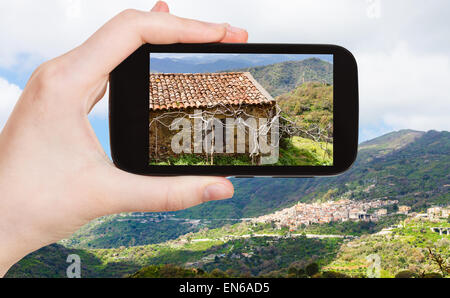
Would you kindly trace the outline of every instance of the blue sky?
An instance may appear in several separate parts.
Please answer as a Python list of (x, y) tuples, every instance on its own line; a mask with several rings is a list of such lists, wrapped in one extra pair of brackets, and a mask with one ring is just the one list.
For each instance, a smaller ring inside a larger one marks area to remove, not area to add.
[[(193, 53), (151, 53), (151, 58), (166, 58), (181, 59), (204, 58), (208, 61), (212, 59), (212, 60), (216, 60), (222, 58), (230, 58), (237, 57), (235, 58), (244, 57), (250, 57), (256, 54), (227, 54)], [(301, 60), (309, 58), (313, 56), (323, 60), (328, 61), (332, 63), (332, 55), (316, 54), (312, 55), (300, 54), (294, 55), (288, 55), (289, 60)], [(265, 54), (257, 54), (257, 56), (262, 56)], [(275, 54), (278, 55), (283, 56), (283, 54)], [(276, 55), (274, 54), (266, 54), (269, 55)]]
[[(450, 9), (450, 2), (443, 0), (428, 1), (410, 0), (387, 1), (383, 0), (332, 0), (274, 1), (258, 0), (238, 1), (200, 0), (194, 1), (168, 0), (172, 14), (214, 22), (226, 22), (248, 29), (250, 42), (295, 43), (322, 43), (339, 44), (349, 49), (355, 56), (358, 63), (360, 95), (360, 140), (369, 139), (390, 131), (407, 128), (422, 130), (450, 130), (450, 97), (447, 90), (450, 73), (450, 21), (447, 14)], [(141, 0), (94, 1), (80, 0), (50, 0), (44, 1), (17, 0), (0, 2), (0, 125), (1, 129), (33, 70), (41, 63), (65, 52), (80, 44), (107, 20), (125, 8), (150, 9), (154, 2)], [(107, 110), (107, 102), (103, 100), (89, 118), (105, 150), (109, 153)]]

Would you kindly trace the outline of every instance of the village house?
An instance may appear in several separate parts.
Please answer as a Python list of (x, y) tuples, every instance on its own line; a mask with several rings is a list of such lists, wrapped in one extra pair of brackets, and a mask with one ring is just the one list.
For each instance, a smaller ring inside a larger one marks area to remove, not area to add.
[(428, 218), (433, 219), (446, 218), (448, 217), (450, 212), (449, 211), (450, 208), (436, 207), (431, 207), (433, 208), (428, 208), (427, 211)]
[(408, 214), (411, 208), (411, 207), (404, 205), (400, 206), (398, 208), (398, 213), (401, 214), (406, 214), (404, 215)]
[(253, 156), (272, 154), (271, 149), (266, 147), (279, 136), (268, 130), (277, 114), (276, 101), (248, 72), (228, 72), (224, 73), (151, 73), (149, 80), (149, 154), (150, 160), (158, 161), (183, 153), (204, 155), (209, 154), (233, 155), (246, 154)]
[(378, 209), (376, 212), (376, 215), (379, 216), (386, 216), (387, 214), (387, 209), (385, 208), (380, 208), (382, 209)]

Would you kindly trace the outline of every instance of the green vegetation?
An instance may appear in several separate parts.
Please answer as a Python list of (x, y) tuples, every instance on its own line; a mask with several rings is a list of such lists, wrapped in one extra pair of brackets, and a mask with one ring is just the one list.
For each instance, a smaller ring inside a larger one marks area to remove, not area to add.
[(60, 243), (66, 246), (76, 248), (110, 248), (122, 246), (132, 246), (155, 243), (161, 243), (187, 233), (196, 231), (203, 226), (190, 224), (188, 222), (164, 218), (164, 214), (152, 213), (137, 214), (129, 213), (125, 214), (107, 216), (95, 220), (84, 226), (70, 237)]
[(318, 127), (326, 133), (327, 137), (332, 137), (333, 133), (333, 85), (316, 82), (308, 82), (299, 86), (295, 89), (287, 93), (281, 95), (277, 97), (277, 102), (279, 106), (284, 113), (283, 115), (294, 122), (296, 126), (303, 130), (308, 130), (314, 127)]
[(246, 68), (235, 70), (236, 71), (249, 71), (255, 79), (274, 97), (290, 91), (303, 83), (313, 81), (328, 84), (333, 84), (333, 64), (316, 58), (312, 58), (299, 61), (290, 61), (263, 66)]
[(201, 155), (187, 154), (182, 154), (175, 157), (169, 157), (167, 161), (154, 162), (150, 162), (151, 165), (252, 165), (252, 158), (248, 155), (242, 155), (232, 156), (222, 155), (218, 154), (213, 156), (213, 163), (210, 159), (210, 155), (206, 156), (206, 154)]
[[(199, 232), (185, 234), (177, 239), (158, 244), (107, 249), (70, 249), (60, 245), (51, 245), (27, 256), (8, 272), (8, 277), (64, 277), (67, 266), (66, 259), (69, 254), (78, 254), (82, 258), (82, 277), (120, 277), (124, 276), (143, 277), (246, 277), (254, 276), (271, 277), (365, 277), (368, 264), (366, 256), (377, 253), (381, 258), (381, 277), (392, 277), (405, 270), (412, 272), (411, 277), (435, 277), (439, 274), (445, 276), (428, 251), (444, 260), (443, 266), (449, 269), (450, 249), (450, 236), (437, 234), (429, 229), (434, 226), (450, 227), (446, 221), (437, 222), (421, 221), (408, 219), (403, 222), (401, 226), (391, 229), (391, 233), (364, 235), (357, 239), (351, 241), (340, 238), (315, 239), (302, 236), (292, 236), (287, 229), (276, 229), (270, 224), (261, 224), (241, 223), (214, 229), (203, 228)], [(328, 232), (325, 225), (323, 232)], [(404, 272), (398, 276), (405, 276)]]
[[(279, 159), (275, 165), (298, 165), (305, 166), (328, 165), (332, 165), (333, 161), (333, 145), (330, 143), (320, 142), (316, 142), (310, 139), (295, 136), (287, 140), (282, 148), (280, 148)], [(161, 162), (150, 162), (150, 164), (159, 165), (233, 165), (237, 166), (242, 165), (256, 165), (256, 158), (253, 162), (251, 157), (247, 155), (230, 156), (218, 155), (214, 155), (212, 163), (210, 155), (208, 156), (209, 160), (203, 155), (184, 154), (176, 157), (169, 157), (167, 161)], [(274, 166), (269, 164), (268, 166)]]
[[(235, 187), (235, 195), (231, 200), (209, 202), (186, 210), (168, 213), (180, 219), (184, 218), (203, 219), (198, 226), (172, 220), (168, 220), (158, 223), (149, 222), (144, 224), (128, 221), (120, 222), (116, 219), (124, 219), (120, 214), (99, 219), (84, 227), (70, 238), (64, 245), (88, 248), (107, 248), (132, 245), (142, 245), (161, 242), (172, 239), (189, 232), (195, 232), (204, 227), (218, 227), (230, 221), (222, 221), (218, 219), (250, 217), (266, 214), (294, 205), (298, 201), (304, 202), (334, 200), (343, 197), (359, 200), (367, 200), (384, 197), (400, 200), (399, 205), (410, 205), (413, 211), (421, 212), (434, 205), (446, 205), (450, 200), (448, 189), (444, 185), (450, 185), (449, 169), (450, 159), (449, 154), (449, 132), (419, 132), (405, 130), (386, 135), (361, 144), (357, 161), (349, 171), (336, 177), (293, 179), (256, 178), (248, 179), (231, 179)], [(367, 233), (375, 232), (380, 228), (373, 229), (369, 226), (362, 227), (358, 233), (359, 226), (354, 228), (357, 236), (367, 228)], [(333, 227), (332, 234), (338, 234), (344, 227)], [(146, 213), (146, 216), (154, 216), (154, 213)]]
[(119, 261), (112, 263), (104, 262), (98, 257), (94, 251), (79, 249), (70, 249), (58, 244), (53, 244), (42, 248), (37, 251), (30, 254), (24, 258), (18, 263), (13, 266), (8, 272), (5, 277), (31, 277), (59, 278), (66, 277), (66, 272), (67, 268), (70, 264), (66, 262), (68, 255), (73, 254), (79, 255), (81, 260), (81, 271), (82, 277), (121, 277), (126, 273), (130, 273), (138, 270), (141, 266)]
[(406, 215), (399, 215), (395, 214), (390, 216), (382, 217), (379, 221), (375, 222), (366, 222), (362, 221), (356, 222), (352, 221), (340, 222), (331, 222), (323, 224), (313, 224), (309, 226), (300, 228), (296, 231), (293, 231), (293, 233), (301, 232), (313, 234), (322, 234), (343, 235), (360, 236), (364, 235), (371, 234), (378, 232), (385, 228), (389, 227), (397, 223), (406, 218)]
[(305, 138), (294, 136), (286, 141), (286, 144), (280, 148), (279, 159), (276, 165), (288, 165), (311, 166), (328, 166), (333, 164), (333, 144), (324, 142), (318, 142)]
[[(338, 176), (306, 179), (276, 179), (270, 178), (232, 179), (236, 191), (234, 196), (231, 200), (210, 202), (185, 210), (176, 213), (179, 217), (190, 218), (236, 218), (262, 215), (294, 205), (298, 201), (304, 202), (319, 201), (331, 189), (336, 190), (329, 199), (347, 198), (357, 200), (369, 200), (375, 198), (386, 198), (399, 200), (399, 205), (407, 205), (412, 207), (412, 211), (421, 212), (434, 205), (447, 205), (450, 200), (450, 196), (446, 185), (450, 185), (449, 167), (450, 163), (450, 133), (430, 131), (426, 133), (406, 130), (390, 134), (361, 144), (356, 162), (350, 170)], [(395, 145), (388, 146), (392, 139), (397, 139), (403, 141), (395, 141)]]
[(163, 265), (151, 265), (143, 268), (128, 277), (133, 278), (195, 278), (216, 278), (231, 277), (223, 272), (219, 270), (214, 270), (210, 273), (203, 271), (205, 270), (194, 268), (186, 268), (169, 264)]
[[(270, 226), (241, 223), (233, 225), (226, 225), (220, 228), (212, 229), (203, 228), (198, 233), (188, 233), (175, 240), (150, 245), (112, 248), (108, 249), (72, 249), (56, 244), (45, 247), (29, 255), (13, 267), (8, 273), (8, 277), (28, 276), (53, 277), (64, 277), (67, 266), (66, 259), (69, 254), (78, 254), (81, 258), (83, 277), (120, 277), (131, 274), (140, 268), (151, 265), (168, 264), (185, 267), (191, 266), (213, 274), (214, 269), (219, 269), (235, 276), (255, 276), (288, 267), (293, 262), (304, 264), (315, 261), (322, 265), (328, 263), (333, 259), (341, 244), (343, 239), (310, 239), (303, 237), (289, 238), (285, 230), (277, 230)], [(274, 236), (248, 237), (256, 233), (266, 233)], [(169, 271), (170, 267), (150, 267), (164, 270)], [(189, 270), (183, 273), (188, 275), (193, 273)], [(165, 275), (159, 271), (158, 274)]]
[[(407, 130), (386, 135), (361, 145), (359, 157), (352, 169), (337, 177), (310, 179), (232, 179), (236, 189), (235, 199), (211, 202), (184, 211), (156, 214), (152, 213), (115, 215), (101, 218), (85, 226), (72, 237), (62, 243), (73, 248), (56, 245), (47, 246), (27, 256), (8, 272), (8, 277), (65, 277), (67, 255), (75, 253), (82, 257), (82, 277), (117, 277), (128, 276), (148, 265), (151, 276), (192, 275), (199, 277), (228, 276), (307, 277), (306, 267), (313, 262), (318, 265), (318, 272), (309, 277), (364, 277), (368, 266), (367, 255), (378, 254), (381, 258), (381, 276), (448, 277), (450, 254), (450, 236), (430, 231), (433, 226), (450, 227), (449, 219), (443, 219), (439, 222), (412, 220), (401, 215), (386, 216), (376, 223), (355, 222), (333, 223), (303, 227), (293, 232), (286, 228), (277, 229), (271, 224), (229, 223), (231, 219), (267, 214), (292, 205), (299, 201), (305, 202), (335, 200), (341, 198), (364, 200), (383, 198), (400, 200), (399, 205), (410, 205), (413, 211), (420, 212), (434, 205), (448, 205), (450, 200), (448, 192), (450, 156), (450, 134), (446, 132), (416, 132)], [(353, 240), (337, 238), (315, 239), (292, 235), (292, 234), (328, 234), (351, 235), (359, 237)], [(391, 227), (391, 231), (374, 234), (387, 227)], [(203, 220), (188, 222), (189, 217)], [(394, 205), (388, 212), (396, 211)]]
[[(216, 268), (210, 272), (207, 272), (198, 268), (193, 268), (187, 269), (179, 266), (171, 265), (151, 265), (141, 269), (128, 277), (134, 278), (218, 278), (249, 277), (249, 275), (244, 273), (243, 274), (231, 269), (224, 271)], [(320, 269), (321, 269), (317, 263), (312, 263), (303, 268), (295, 264), (286, 269), (271, 272), (267, 274), (262, 274), (257, 277), (308, 278), (348, 278), (349, 276), (338, 272), (326, 271), (321, 272)]]
[(428, 273), (436, 273), (443, 274), (437, 264), (431, 257), (428, 248), (438, 254), (445, 260), (450, 260), (450, 236), (446, 235), (440, 235), (430, 230), (431, 226), (449, 226), (445, 221), (437, 222), (414, 220), (409, 219), (402, 222), (402, 226), (392, 230), (392, 233), (384, 235), (367, 235), (343, 245), (340, 250), (336, 259), (330, 264), (325, 267), (326, 270), (332, 270), (353, 276), (365, 275), (369, 264), (365, 257), (375, 253), (381, 257), (381, 277), (407, 277), (408, 274), (412, 277), (423, 277)]
[(227, 244), (216, 248), (213, 252), (217, 254), (226, 253), (224, 257), (214, 258), (214, 261), (203, 265), (202, 267), (209, 272), (217, 268), (223, 271), (230, 270), (237, 272), (243, 273), (248, 276), (256, 276), (270, 273), (272, 271), (287, 267), (294, 262), (299, 263), (306, 264), (314, 261), (323, 264), (329, 263), (335, 256), (343, 240), (337, 238), (323, 239), (310, 239), (305, 237), (289, 238), (255, 237), (253, 238), (234, 240), (227, 242)]

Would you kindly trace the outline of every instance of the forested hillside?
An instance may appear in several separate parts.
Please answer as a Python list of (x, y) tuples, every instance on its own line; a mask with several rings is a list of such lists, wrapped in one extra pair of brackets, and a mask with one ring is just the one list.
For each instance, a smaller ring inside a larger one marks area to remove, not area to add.
[[(449, 171), (450, 133), (431, 131), (426, 133), (408, 130), (391, 133), (361, 144), (357, 160), (352, 168), (344, 174), (334, 177), (293, 179), (289, 178), (231, 178), (235, 188), (235, 196), (229, 200), (210, 202), (182, 211), (168, 213), (181, 220), (164, 220), (156, 223), (149, 218), (144, 224), (133, 217), (110, 216), (94, 222), (74, 235), (67, 244), (83, 247), (116, 247), (122, 245), (139, 245), (159, 242), (175, 238), (183, 234), (196, 231), (205, 227), (214, 227), (236, 222), (231, 219), (263, 215), (292, 205), (299, 201), (304, 202), (331, 200), (343, 197), (359, 200), (382, 198), (397, 199), (400, 203), (413, 207), (413, 211), (422, 211), (435, 204), (447, 204), (450, 200), (448, 190), (450, 183)], [(201, 219), (193, 224), (188, 219)], [(157, 216), (148, 212), (147, 217)]]
[[(425, 133), (408, 130), (402, 130), (361, 144), (357, 159), (352, 168), (344, 174), (333, 177), (294, 179), (251, 178), (233, 179), (236, 191), (234, 199), (218, 202), (211, 202), (179, 212), (176, 216), (200, 218), (235, 217), (247, 217), (259, 215), (290, 205), (298, 201), (306, 202), (343, 197), (359, 200), (385, 197), (398, 199), (403, 204), (412, 206), (414, 211), (420, 211), (435, 204), (444, 204), (449, 202), (448, 188), (450, 184), (449, 168), (450, 164), (450, 133), (431, 131)], [(391, 143), (390, 138), (395, 138), (397, 142)]]
[(237, 69), (232, 71), (246, 71), (251, 73), (252, 75), (274, 98), (280, 95), (291, 91), (301, 84), (308, 82), (318, 82), (331, 85), (333, 84), (333, 64), (317, 58), (311, 58), (299, 61), (288, 61), (269, 65)]
[[(419, 276), (438, 271), (436, 265), (427, 253), (428, 248), (442, 255), (448, 254), (449, 236), (430, 231), (430, 225), (448, 226), (448, 219), (437, 223), (411, 221), (407, 220), (386, 236), (381, 235), (369, 236), (385, 227), (398, 224), (405, 216), (390, 216), (377, 223), (351, 222), (314, 225), (292, 233), (324, 233), (362, 237), (349, 242), (341, 238), (311, 239), (303, 237), (289, 237), (289, 230), (275, 230), (271, 225), (254, 226), (243, 223), (234, 224), (236, 219), (270, 213), (299, 201), (306, 202), (347, 198), (355, 200), (396, 199), (399, 203), (411, 206), (413, 211), (424, 211), (432, 205), (449, 205), (450, 132), (423, 132), (405, 130), (385, 135), (361, 144), (358, 158), (353, 168), (337, 177), (301, 179), (273, 179), (269, 178), (233, 179), (237, 194), (231, 200), (211, 202), (182, 211), (165, 214), (153, 214), (115, 215), (100, 219), (86, 226), (63, 244), (84, 247), (114, 247), (109, 249), (73, 249), (58, 244), (45, 247), (26, 257), (8, 272), (8, 277), (65, 277), (66, 259), (69, 254), (79, 254), (82, 260), (83, 277), (120, 276), (128, 275), (145, 266), (158, 265), (140, 273), (143, 277), (150, 271), (164, 276), (171, 273), (191, 274), (189, 270), (185, 272), (180, 268), (187, 266), (202, 266), (208, 273), (201, 276), (220, 276), (225, 270), (229, 276), (252, 275), (278, 276), (303, 275), (302, 271), (309, 262), (316, 262), (324, 271), (324, 275), (331, 274), (330, 270), (352, 275), (363, 275), (367, 266), (364, 260), (366, 254), (377, 253), (388, 261), (383, 266), (383, 276), (394, 276), (400, 269)], [(172, 264), (180, 267), (160, 267), (161, 264)], [(257, 233), (262, 234), (257, 237), (251, 236)]]
[(317, 127), (319, 127), (327, 137), (333, 137), (333, 85), (316, 82), (308, 82), (299, 86), (293, 90), (277, 97), (277, 102), (279, 106), (284, 113), (285, 117), (294, 122), (296, 126), (302, 130), (308, 130)]

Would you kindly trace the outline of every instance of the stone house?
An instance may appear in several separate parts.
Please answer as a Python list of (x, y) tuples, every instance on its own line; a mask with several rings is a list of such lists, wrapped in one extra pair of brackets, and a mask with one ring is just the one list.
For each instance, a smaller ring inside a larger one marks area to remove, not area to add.
[(233, 155), (246, 154), (257, 158), (271, 153), (267, 146), (261, 146), (275, 140), (275, 134), (269, 130), (271, 123), (275, 123), (275, 119), (278, 111), (275, 99), (247, 72), (226, 72), (222, 73), (150, 73), (149, 96), (149, 162), (158, 161), (180, 154), (199, 154), (211, 158), (218, 155)]
[(406, 214), (404, 215), (408, 214), (411, 208), (411, 207), (404, 205), (400, 206), (398, 208), (398, 213), (401, 214)]

